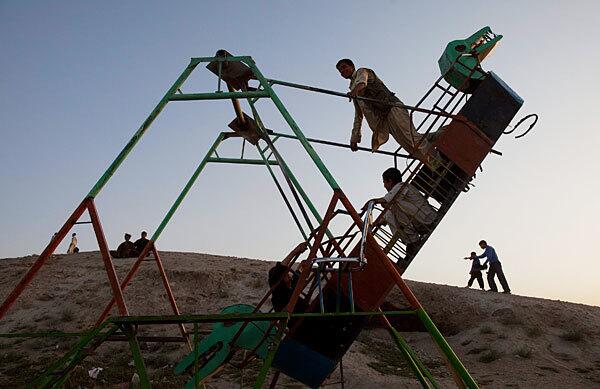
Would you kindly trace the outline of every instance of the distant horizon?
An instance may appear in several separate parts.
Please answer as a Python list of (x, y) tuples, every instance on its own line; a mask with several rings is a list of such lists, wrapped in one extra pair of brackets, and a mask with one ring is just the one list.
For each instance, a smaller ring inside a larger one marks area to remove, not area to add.
[[(277, 259), (264, 259), (247, 257), (243, 257), (212, 253), (197, 252), (189, 251), (182, 251), (162, 250), (158, 249), (159, 253), (193, 254), (204, 255), (208, 255), (214, 257), (223, 257), (237, 259), (244, 259), (265, 262), (271, 262), (275, 263), (281, 260)], [(534, 298), (583, 305), (600, 308), (600, 305), (597, 305), (590, 303), (550, 298), (542, 296), (520, 294), (518, 290), (511, 293), (512, 296)], [(407, 281), (429, 284), (441, 285), (459, 288), (470, 289), (477, 292), (486, 293), (496, 293), (504, 297), (501, 292), (481, 291), (474, 286), (470, 288), (465, 288), (460, 286), (438, 282), (433, 282), (425, 280), (420, 280), (409, 278), (402, 276), (403, 279)], [(22, 260), (31, 257), (36, 257), (40, 254), (35, 253), (21, 257), (16, 257), (0, 258), (0, 261), (9, 260)], [(64, 256), (91, 253), (100, 253), (100, 250), (95, 251), (81, 251), (77, 254), (55, 253), (52, 255), (59, 255)], [(129, 261), (133, 264), (136, 258), (114, 258), (114, 261), (122, 262)], [(417, 300), (421, 297), (417, 295)], [(132, 282), (135, 282), (135, 276), (134, 278)], [(109, 287), (107, 284), (107, 291)], [(151, 263), (149, 266), (153, 266)]]

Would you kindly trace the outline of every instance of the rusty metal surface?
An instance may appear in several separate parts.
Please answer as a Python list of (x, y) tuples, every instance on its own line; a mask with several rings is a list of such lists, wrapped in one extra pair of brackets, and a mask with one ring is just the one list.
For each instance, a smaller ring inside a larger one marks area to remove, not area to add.
[[(221, 63), (221, 68), (220, 75), (223, 81), (232, 86), (233, 90), (246, 90), (248, 81), (254, 77), (252, 70), (245, 64), (239, 61), (212, 61), (206, 67), (207, 69), (219, 77), (219, 63)], [(219, 57), (230, 57), (233, 55), (225, 50), (219, 50), (216, 55)]]
[(259, 140), (263, 138), (258, 131), (258, 127), (256, 123), (253, 118), (242, 112), (244, 119), (242, 123), (238, 117), (234, 118), (228, 125), (229, 129), (230, 128), (249, 142), (254, 145), (257, 145)]

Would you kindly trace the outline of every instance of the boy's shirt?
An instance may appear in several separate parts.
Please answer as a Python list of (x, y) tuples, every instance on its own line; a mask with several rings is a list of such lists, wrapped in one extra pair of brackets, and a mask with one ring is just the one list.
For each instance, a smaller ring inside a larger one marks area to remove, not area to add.
[(472, 260), (472, 266), (470, 271), (472, 272), (475, 271), (481, 271), (481, 266), (480, 259), (478, 258), (471, 258)]

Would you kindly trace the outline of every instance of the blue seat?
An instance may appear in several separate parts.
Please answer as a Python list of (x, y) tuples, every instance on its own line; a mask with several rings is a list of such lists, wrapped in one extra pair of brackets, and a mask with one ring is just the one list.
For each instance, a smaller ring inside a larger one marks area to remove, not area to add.
[(282, 341), (271, 365), (286, 375), (303, 383), (312, 388), (318, 388), (325, 379), (332, 373), (336, 366), (334, 361), (290, 338), (287, 338)]

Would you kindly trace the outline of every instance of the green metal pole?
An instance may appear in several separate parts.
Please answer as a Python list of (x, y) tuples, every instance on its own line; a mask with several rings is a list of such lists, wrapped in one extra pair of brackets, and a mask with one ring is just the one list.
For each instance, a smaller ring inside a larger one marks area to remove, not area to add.
[(140, 380), (140, 385), (142, 389), (150, 388), (151, 386), (139, 345), (133, 329), (131, 325), (126, 324), (121, 327), (122, 330), (128, 339), (130, 346), (130, 348), (136, 369), (138, 373)]
[(419, 367), (416, 363), (411, 354), (407, 351), (406, 346), (407, 346), (403, 341), (399, 334), (392, 328), (388, 328), (389, 331), (398, 348), (401, 352), (409, 364), (414, 373), (416, 377), (424, 388), (429, 389), (430, 387), (425, 378)]
[(333, 190), (340, 189), (338, 184), (324, 164), (317, 153), (307, 140), (303, 133), (272, 88), (270, 84), (257, 67), (253, 60), (250, 58), (244, 61), (252, 70), (262, 86), (269, 93), (271, 98), (278, 109), (311, 158)]
[[(300, 195), (319, 224), (322, 224), (323, 220), (321, 216), (314, 205), (293, 173), (283, 158), (279, 153), (277, 149), (275, 149), (273, 141), (272, 140), (271, 151), (272, 153), (276, 153), (281, 161), (280, 165)], [(254, 103), (250, 102), (251, 107), (259, 125), (264, 131), (264, 127), (256, 109)], [(328, 228), (326, 231), (327, 236), (331, 239), (335, 238)], [(257, 147), (264, 160), (265, 158), (264, 151)], [(269, 146), (264, 149), (266, 150)], [(269, 136), (268, 134), (265, 136)]]
[(432, 375), (401, 335), (390, 323), (384, 315), (383, 320), (385, 321), (389, 331), (396, 344), (409, 362), (410, 365), (418, 379), (425, 389), (431, 387), (425, 379), (426, 377), (435, 389), (439, 389), (439, 386)]
[(220, 157), (218, 158), (209, 158), (207, 162), (216, 163), (224, 163), (254, 165), (277, 165), (280, 164), (276, 161), (270, 161), (266, 159), (262, 160), (257, 159), (231, 158), (224, 158)]
[(184, 323), (192, 323), (196, 322), (201, 323), (232, 322), (259, 321), (267, 321), (282, 320), (288, 317), (308, 319), (325, 318), (360, 317), (376, 317), (384, 315), (389, 317), (404, 316), (412, 316), (416, 315), (417, 310), (403, 310), (401, 311), (390, 311), (380, 312), (376, 311), (368, 312), (358, 311), (354, 313), (348, 312), (340, 312), (338, 313), (330, 312), (322, 314), (314, 312), (304, 313), (273, 312), (269, 313), (239, 313), (217, 314), (202, 314), (198, 315), (194, 314), (172, 315), (138, 316), (113, 316), (108, 319), (107, 322), (118, 324), (152, 325)]
[(90, 191), (87, 196), (93, 198), (97, 196), (97, 195), (119, 167), (124, 160), (141, 138), (152, 123), (164, 108), (168, 102), (170, 97), (176, 92), (185, 81), (198, 64), (191, 61), (190, 63), (160, 101), (141, 126), (132, 137), (116, 158)]
[[(75, 366), (88, 355), (86, 354), (82, 355), (82, 349), (80, 349), (71, 360), (67, 366), (63, 370), (63, 375), (60, 380), (52, 385), (53, 388), (63, 388), (65, 384), (69, 377), (70, 373)], [(113, 334), (118, 330), (118, 326), (112, 326), (114, 327), (105, 332), (100, 334), (94, 339), (98, 345), (104, 342), (107, 338)]]
[(261, 389), (267, 377), (268, 371), (272, 364), (275, 355), (278, 349), (289, 320), (289, 316), (280, 324), (281, 326), (279, 330), (275, 336), (271, 345), (271, 348), (265, 359), (258, 376), (253, 389)]
[(412, 349), (405, 340), (401, 337), (400, 336), (400, 340), (406, 345), (406, 349), (421, 371), (433, 386), (436, 389), (440, 389), (440, 387), (435, 380), (435, 379), (431, 373)]
[(165, 216), (151, 238), (151, 241), (156, 242), (162, 232), (183, 200), (206, 165), (211, 156), (223, 140), (225, 135), (224, 133), (220, 133), (215, 141), (188, 181), (186, 185), (181, 192), (178, 197)]
[[(273, 170), (270, 165), (265, 163), (265, 165), (277, 187), (283, 194), (283, 190), (279, 184), (273, 171)], [(308, 237), (299, 221), (293, 213), (292, 216), (297, 225), (299, 229), (301, 234), (305, 241), (308, 241)], [(257, 145), (257, 149), (265, 162), (268, 160), (265, 156), (263, 151)], [(290, 211), (290, 212), (294, 212), (289, 202), (285, 197), (284, 200)]]
[[(194, 355), (194, 373), (198, 372), (198, 362), (199, 354), (198, 333), (198, 323), (194, 322), (194, 335), (193, 339)], [(194, 378), (195, 388), (199, 388), (199, 380), (195, 379)]]
[(434, 340), (447, 358), (450, 363), (468, 388), (473, 389), (479, 388), (474, 380), (456, 355), (441, 333), (439, 331), (431, 319), (423, 308), (416, 309), (416, 314), (423, 323)]
[(103, 324), (88, 331), (70, 351), (61, 358), (49, 366), (41, 375), (34, 379), (27, 387), (43, 387), (50, 383), (54, 377), (52, 376), (55, 371), (71, 361), (77, 359), (82, 349), (102, 331), (109, 323), (103, 323)]
[(169, 101), (183, 101), (206, 100), (214, 100), (238, 98), (265, 98), (270, 96), (268, 92), (264, 91), (251, 91), (249, 92), (215, 92), (205, 93), (183, 94), (173, 94), (169, 97)]

